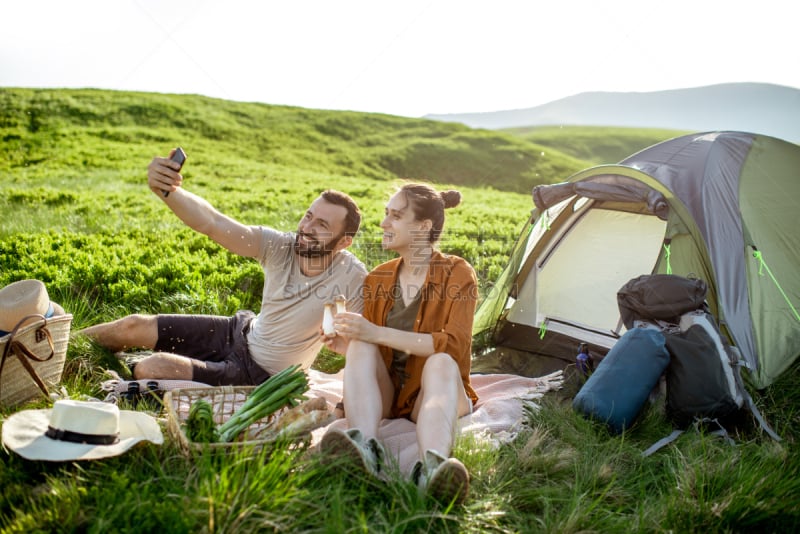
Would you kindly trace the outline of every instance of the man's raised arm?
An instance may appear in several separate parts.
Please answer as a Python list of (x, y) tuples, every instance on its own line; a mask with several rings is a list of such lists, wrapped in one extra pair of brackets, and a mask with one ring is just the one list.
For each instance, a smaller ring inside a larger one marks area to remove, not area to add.
[[(194, 230), (207, 236), (233, 253), (247, 257), (257, 257), (260, 252), (259, 234), (256, 227), (244, 225), (218, 211), (207, 201), (201, 197), (185, 190), (181, 187), (183, 178), (179, 171), (180, 165), (168, 158), (154, 157), (148, 168), (148, 186), (185, 224)], [(169, 195), (163, 196), (166, 191)]]

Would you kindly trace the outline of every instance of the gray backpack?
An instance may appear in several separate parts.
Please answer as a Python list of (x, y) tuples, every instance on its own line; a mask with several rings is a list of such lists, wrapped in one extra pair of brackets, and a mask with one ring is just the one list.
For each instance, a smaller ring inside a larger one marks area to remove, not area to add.
[(643, 453), (648, 456), (675, 440), (690, 426), (703, 426), (716, 435), (733, 444), (726, 429), (741, 422), (750, 412), (763, 430), (775, 440), (780, 441), (779, 437), (766, 422), (744, 386), (740, 371), (743, 362), (739, 352), (724, 339), (713, 316), (704, 308), (682, 314), (677, 325), (671, 325), (663, 328), (667, 349), (670, 354), (670, 363), (666, 371), (666, 413), (676, 429), (670, 435), (658, 441)]

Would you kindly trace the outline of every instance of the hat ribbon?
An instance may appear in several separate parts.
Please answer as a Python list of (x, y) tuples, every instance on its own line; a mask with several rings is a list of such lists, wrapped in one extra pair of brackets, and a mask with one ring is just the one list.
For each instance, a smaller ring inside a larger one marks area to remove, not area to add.
[(46, 436), (56, 440), (85, 444), (100, 445), (110, 445), (119, 442), (119, 433), (99, 435), (91, 434), (86, 434), (62, 429), (58, 429), (48, 425), (48, 429), (45, 434)]

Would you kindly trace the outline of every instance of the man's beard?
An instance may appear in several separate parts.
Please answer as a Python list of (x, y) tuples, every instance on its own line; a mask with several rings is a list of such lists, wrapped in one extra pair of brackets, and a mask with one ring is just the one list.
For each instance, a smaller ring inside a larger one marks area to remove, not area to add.
[(302, 235), (309, 241), (309, 245), (304, 248), (301, 248), (300, 241), (301, 234), (299, 233), (295, 237), (294, 249), (296, 254), (302, 257), (311, 258), (323, 258), (329, 256), (333, 253), (333, 249), (327, 247), (334, 246), (341, 239), (342, 235), (336, 236), (327, 243), (327, 246), (318, 240), (312, 238), (307, 234)]

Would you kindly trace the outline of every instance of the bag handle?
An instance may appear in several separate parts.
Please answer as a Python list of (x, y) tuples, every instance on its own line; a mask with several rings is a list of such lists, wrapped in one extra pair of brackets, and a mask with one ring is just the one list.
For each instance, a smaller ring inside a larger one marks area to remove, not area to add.
[[(0, 361), (0, 378), (2, 375), (2, 371), (7, 359), (16, 354), (20, 362), (46, 397), (49, 397), (49, 391), (46, 385), (38, 375), (28, 359), (40, 362), (44, 362), (50, 360), (55, 354), (55, 350), (52, 336), (47, 327), (47, 318), (39, 314), (33, 314), (22, 318), (14, 328), (11, 333)], [(50, 350), (49, 355), (44, 358), (40, 358), (21, 342), (14, 339), (22, 325), (31, 318), (37, 318), (44, 321), (44, 324), (37, 328), (34, 335), (37, 343), (47, 340)]]

